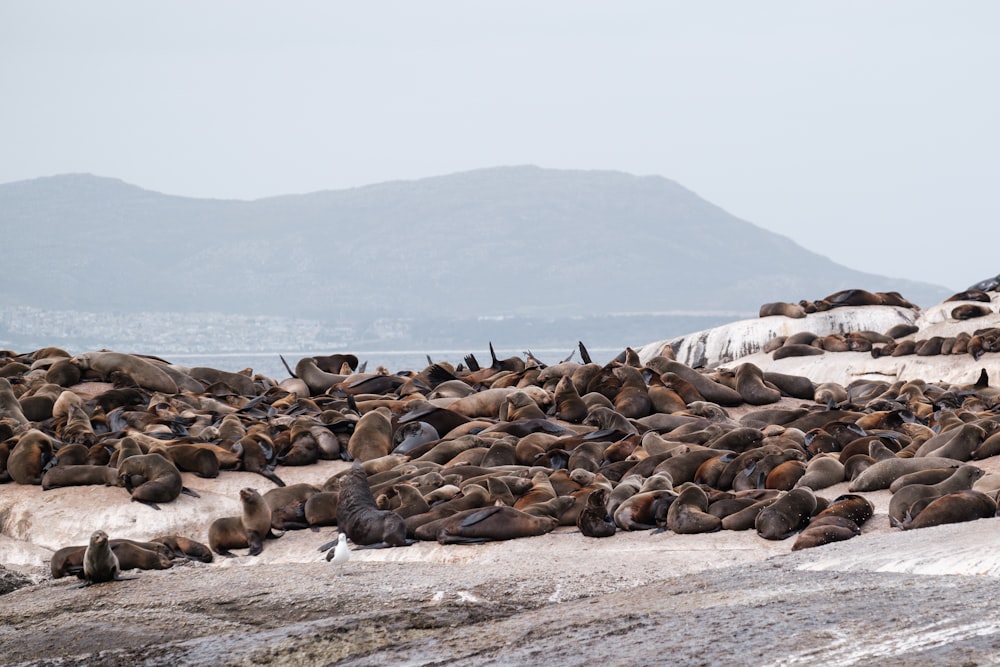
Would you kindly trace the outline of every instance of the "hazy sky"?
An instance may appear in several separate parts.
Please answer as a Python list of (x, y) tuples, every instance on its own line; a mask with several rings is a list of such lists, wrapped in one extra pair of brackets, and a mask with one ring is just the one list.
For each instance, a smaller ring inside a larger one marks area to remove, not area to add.
[(429, 176), (498, 165), (529, 164), (555, 168), (608, 169), (669, 177), (732, 213), (852, 268), (946, 285), (956, 290), (1000, 272), (996, 238), (1000, 105), (1000, 3), (988, 1), (684, 2), (471, 2), (144, 2), (0, 0), (0, 183), (68, 172), (90, 172), (176, 195), (245, 199)]

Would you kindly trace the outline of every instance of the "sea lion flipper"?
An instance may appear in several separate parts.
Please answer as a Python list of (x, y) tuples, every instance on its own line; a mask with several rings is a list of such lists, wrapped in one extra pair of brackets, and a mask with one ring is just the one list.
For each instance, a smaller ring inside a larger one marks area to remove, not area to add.
[(578, 341), (578, 345), (581, 357), (584, 364), (588, 364), (593, 363), (588, 351), (582, 341)]
[(181, 488), (181, 493), (187, 495), (197, 498), (201, 498), (200, 494), (193, 490), (185, 486)]
[(494, 505), (473, 513), (463, 519), (460, 525), (462, 527), (466, 527), (474, 525), (488, 518), (497, 512), (501, 511), (500, 507)]
[(289, 366), (287, 362), (281, 354), (278, 355), (289, 374), (291, 378), (297, 378), (296, 374), (293, 371)]
[(132, 500), (134, 502), (138, 502), (146, 505), (157, 511), (161, 511), (161, 508), (154, 502), (140, 499), (133, 497)]

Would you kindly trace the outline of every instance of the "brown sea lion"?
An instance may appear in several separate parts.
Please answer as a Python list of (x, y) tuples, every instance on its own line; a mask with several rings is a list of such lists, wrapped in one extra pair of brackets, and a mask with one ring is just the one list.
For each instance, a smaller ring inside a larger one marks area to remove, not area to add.
[(708, 513), (709, 503), (707, 493), (699, 486), (692, 483), (683, 488), (670, 504), (667, 514), (666, 524), (669, 529), (678, 534), (691, 534), (713, 532), (721, 530), (721, 518)]
[(912, 484), (903, 487), (893, 494), (889, 504), (888, 513), (890, 524), (894, 526), (901, 526), (905, 519), (910, 513), (911, 506), (921, 499), (937, 497), (956, 492), (971, 489), (974, 483), (986, 473), (981, 468), (971, 465), (963, 465), (955, 470), (950, 476), (938, 483), (929, 485), (923, 484)]
[(760, 368), (751, 363), (743, 363), (736, 370), (736, 389), (745, 402), (754, 405), (763, 405), (778, 402), (781, 398), (781, 392), (765, 383), (763, 372)]
[(471, 544), (540, 535), (550, 532), (557, 524), (557, 520), (548, 516), (536, 516), (505, 506), (492, 506), (490, 507), (466, 510), (447, 517), (438, 525), (437, 541), (442, 544)]
[(177, 383), (159, 366), (135, 355), (104, 351), (80, 354), (71, 359), (83, 372), (91, 371), (106, 381), (115, 373), (124, 374), (138, 386), (151, 391), (158, 391), (167, 394), (174, 394), (178, 393)]
[(83, 556), (83, 575), (84, 583), (80, 586), (88, 586), (95, 583), (121, 580), (119, 560), (110, 547), (108, 537), (104, 531), (98, 530), (92, 534)]
[(239, 517), (224, 517), (214, 520), (209, 528), (209, 543), (211, 550), (220, 555), (232, 557), (228, 549), (249, 547), (248, 556), (256, 556), (262, 552), (264, 539), (271, 537), (279, 537), (272, 530), (271, 510), (267, 503), (255, 489), (247, 487), (240, 490), (240, 498), (242, 511)]
[(183, 536), (175, 535), (167, 535), (154, 538), (149, 541), (159, 543), (163, 545), (169, 550), (173, 557), (181, 557), (201, 562), (208, 563), (213, 561), (213, 555), (209, 546)]
[(79, 464), (77, 465), (58, 465), (50, 468), (42, 475), (41, 484), (43, 490), (72, 486), (89, 485), (95, 485), (118, 486), (118, 472), (114, 467)]
[(800, 319), (806, 317), (805, 309), (799, 303), (775, 302), (762, 304), (759, 310), (759, 317), (780, 316), (796, 319)]
[(939, 525), (971, 521), (982, 518), (989, 518), (995, 516), (997, 509), (997, 502), (987, 494), (973, 490), (965, 490), (938, 497), (922, 508), (916, 516), (905, 520), (901, 526), (903, 530), (917, 529)]
[(300, 483), (268, 490), (262, 495), (271, 510), (272, 528), (278, 530), (289, 530), (306, 528), (310, 525), (306, 518), (305, 511), (305, 504), (312, 496), (320, 492), (319, 487), (305, 483)]
[[(363, 461), (388, 455), (394, 449), (393, 438), (392, 415), (388, 408), (382, 407), (365, 413), (357, 423), (348, 443), (348, 453), (353, 460)], [(348, 537), (353, 542), (358, 543), (349, 533)]]

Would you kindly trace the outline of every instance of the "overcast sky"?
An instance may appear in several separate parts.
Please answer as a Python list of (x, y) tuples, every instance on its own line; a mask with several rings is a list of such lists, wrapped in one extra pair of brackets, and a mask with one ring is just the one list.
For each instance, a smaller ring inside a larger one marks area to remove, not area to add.
[(246, 199), (430, 176), (499, 165), (532, 164), (550, 168), (609, 169), (671, 178), (730, 212), (854, 269), (936, 283), (958, 290), (1000, 272), (997, 188), (1000, 110), (1000, 3), (986, 1), (686, 2), (470, 2), (144, 2), (0, 0), (0, 183), (70, 172), (90, 172), (174, 195)]

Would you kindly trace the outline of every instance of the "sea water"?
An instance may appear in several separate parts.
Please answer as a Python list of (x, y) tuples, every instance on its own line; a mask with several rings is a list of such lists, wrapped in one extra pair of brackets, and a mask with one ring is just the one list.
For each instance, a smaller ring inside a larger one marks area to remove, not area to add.
[[(254, 372), (280, 381), (290, 376), (282, 360), (293, 370), (300, 358), (348, 352), (357, 356), (360, 364), (367, 362), (366, 370), (371, 373), (381, 366), (392, 373), (423, 369), (431, 363), (446, 362), (456, 366), (463, 363), (466, 355), (472, 353), (482, 367), (490, 365), (491, 357), (488, 349), (480, 350), (431, 350), (357, 351), (350, 350), (324, 351), (182, 354), (164, 355), (165, 360), (174, 364), (191, 367), (207, 367), (236, 372), (249, 368)], [(579, 351), (563, 349), (531, 349), (532, 355), (547, 365), (558, 363), (573, 354), (572, 359), (580, 361)], [(605, 364), (616, 356), (623, 350), (608, 348), (587, 348), (593, 362)], [(501, 359), (515, 356), (525, 359), (525, 350), (495, 348), (497, 357)]]

